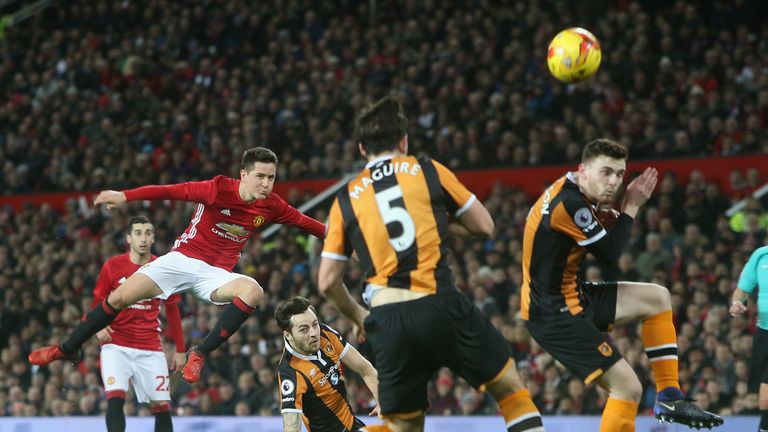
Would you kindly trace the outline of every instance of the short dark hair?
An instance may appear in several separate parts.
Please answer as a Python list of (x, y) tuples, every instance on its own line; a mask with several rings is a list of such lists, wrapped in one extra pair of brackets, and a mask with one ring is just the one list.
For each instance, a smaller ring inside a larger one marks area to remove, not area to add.
[(246, 150), (243, 154), (241, 164), (241, 170), (250, 171), (256, 162), (278, 164), (278, 159), (275, 153), (270, 149), (263, 147), (257, 147)]
[(606, 156), (613, 159), (619, 159), (626, 160), (628, 156), (628, 149), (624, 146), (617, 142), (606, 138), (598, 138), (586, 144), (582, 154), (581, 162), (585, 163), (599, 156)]
[(135, 216), (130, 219), (128, 224), (127, 227), (126, 234), (130, 234), (131, 233), (133, 229), (133, 225), (138, 224), (151, 224), (151, 222), (147, 217), (140, 215), (139, 216)]
[(275, 319), (280, 329), (284, 331), (290, 332), (293, 326), (290, 320), (292, 316), (306, 312), (307, 310), (311, 310), (316, 313), (314, 308), (306, 298), (299, 296), (296, 296), (284, 301), (277, 306), (275, 313)]
[(357, 119), (354, 133), (355, 141), (361, 144), (368, 154), (377, 154), (389, 150), (395, 149), (400, 141), (407, 134), (408, 119), (405, 114), (402, 105), (398, 99), (392, 96), (387, 96), (364, 108)]

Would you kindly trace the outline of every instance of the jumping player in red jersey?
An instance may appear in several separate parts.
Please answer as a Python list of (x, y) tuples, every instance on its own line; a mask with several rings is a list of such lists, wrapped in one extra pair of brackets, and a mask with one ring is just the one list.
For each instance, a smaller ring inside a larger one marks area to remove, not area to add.
[(263, 293), (262, 287), (252, 277), (232, 272), (248, 239), (259, 229), (272, 222), (296, 226), (319, 238), (324, 238), (325, 228), (324, 224), (303, 214), (272, 192), (278, 163), (277, 156), (269, 149), (258, 147), (244, 151), (239, 180), (219, 175), (212, 180), (160, 186), (147, 186), (124, 191), (102, 191), (93, 203), (104, 204), (109, 208), (137, 200), (178, 200), (198, 203), (190, 224), (182, 235), (178, 237), (171, 252), (142, 267), (97, 307), (90, 311), (63, 343), (34, 350), (28, 357), (31, 364), (46, 365), (55, 360), (78, 360), (80, 347), (87, 339), (112, 322), (121, 310), (141, 300), (153, 298), (167, 299), (174, 293), (191, 290), (203, 301), (221, 305), (228, 304), (214, 327), (199, 345), (190, 349), (183, 373), (184, 380), (195, 382), (199, 379), (206, 355), (220, 345), (233, 334), (250, 315)]
[[(141, 300), (128, 307), (110, 325), (95, 334), (101, 343), (101, 371), (107, 398), (106, 424), (108, 432), (125, 432), (126, 422), (123, 408), (129, 384), (132, 381), (138, 401), (142, 403), (150, 403), (155, 417), (155, 432), (173, 432), (170, 410), (170, 389), (169, 368), (162, 348), (159, 323), (160, 299)], [(154, 227), (146, 217), (136, 216), (129, 221), (126, 239), (129, 246), (129, 252), (112, 257), (104, 263), (96, 283), (92, 308), (99, 304), (142, 266), (156, 259), (151, 253), (151, 247), (154, 242)], [(183, 365), (185, 360), (185, 347), (178, 304), (181, 296), (174, 294), (164, 301), (167, 321), (176, 345), (176, 353), (172, 360), (171, 371), (175, 371)]]

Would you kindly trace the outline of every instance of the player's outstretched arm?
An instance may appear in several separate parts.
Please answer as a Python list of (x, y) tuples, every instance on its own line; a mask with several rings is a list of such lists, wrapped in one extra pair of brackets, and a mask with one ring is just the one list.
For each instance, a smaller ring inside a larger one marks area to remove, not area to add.
[(175, 343), (175, 353), (171, 360), (170, 368), (171, 372), (175, 372), (181, 369), (186, 362), (185, 345), (184, 336), (182, 326), (180, 309), (178, 308), (178, 298), (173, 297), (173, 296), (164, 302), (166, 318), (167, 323)]
[(106, 190), (99, 193), (94, 201), (95, 205), (105, 204), (109, 210), (110, 209), (123, 204), (128, 201), (145, 200), (171, 200), (186, 201), (206, 204), (210, 204), (214, 201), (216, 194), (216, 183), (212, 180), (208, 180), (168, 185), (150, 185), (122, 191)]
[(377, 407), (369, 415), (378, 415), (378, 375), (376, 370), (368, 360), (360, 354), (358, 350), (353, 346), (349, 345), (349, 348), (342, 361), (348, 367), (357, 373), (361, 375), (367, 387), (368, 387), (377, 403)]
[(105, 190), (100, 192), (97, 196), (94, 201), (94, 205), (98, 206), (103, 204), (106, 205), (107, 209), (111, 209), (121, 205), (127, 201), (126, 197), (124, 192), (119, 191), (109, 190)]

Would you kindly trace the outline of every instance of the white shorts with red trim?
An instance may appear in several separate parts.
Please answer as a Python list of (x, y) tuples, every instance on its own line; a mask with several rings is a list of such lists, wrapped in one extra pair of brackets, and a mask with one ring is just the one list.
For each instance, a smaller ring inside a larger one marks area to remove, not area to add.
[(206, 302), (222, 305), (229, 302), (215, 302), (211, 300), (211, 296), (214, 291), (224, 285), (238, 278), (246, 278), (256, 282), (253, 278), (242, 274), (230, 272), (224, 269), (213, 266), (201, 260), (188, 257), (179, 252), (172, 251), (141, 267), (137, 272), (145, 275), (152, 279), (164, 293), (158, 297), (165, 300), (173, 294), (191, 290), (197, 297)]
[(151, 351), (125, 347), (113, 344), (106, 344), (101, 347), (101, 373), (106, 392), (117, 391), (127, 391), (131, 383), (139, 403), (148, 403), (152, 401), (170, 401), (170, 381), (168, 365), (164, 353), (160, 351)]

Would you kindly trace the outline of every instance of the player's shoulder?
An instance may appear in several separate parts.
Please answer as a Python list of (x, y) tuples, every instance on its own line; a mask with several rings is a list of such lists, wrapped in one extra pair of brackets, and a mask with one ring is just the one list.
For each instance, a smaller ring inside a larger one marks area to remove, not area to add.
[(112, 267), (124, 265), (130, 262), (130, 256), (127, 252), (122, 254), (116, 255), (109, 258), (104, 262), (104, 267)]
[(338, 337), (342, 336), (339, 332), (328, 325), (324, 323), (321, 323), (320, 326), (322, 332), (328, 334), (332, 334)]
[(225, 175), (217, 175), (212, 178), (211, 181), (217, 185), (225, 186), (228, 185), (232, 186), (236, 185), (239, 181), (239, 179), (236, 179), (232, 177)]
[(754, 251), (752, 255), (758, 258), (762, 258), (764, 256), (768, 255), (768, 246), (764, 246), (759, 248), (758, 248)]
[(291, 361), (294, 357), (288, 349), (284, 349), (278, 364), (277, 368), (278, 372), (285, 374), (288, 373), (292, 373), (296, 370), (291, 363)]
[(553, 200), (561, 201), (568, 209), (579, 208), (589, 205), (589, 202), (580, 190), (570, 173), (556, 180), (555, 184), (560, 183), (559, 191)]

